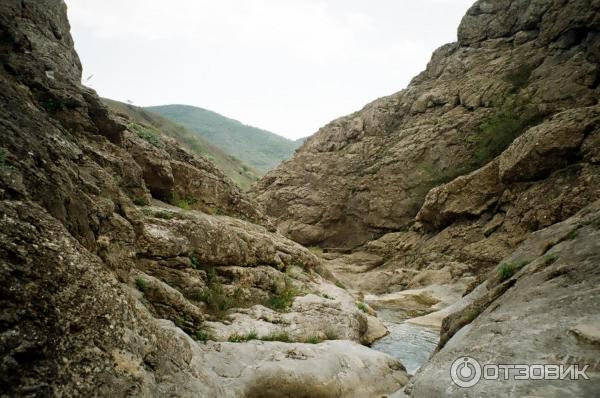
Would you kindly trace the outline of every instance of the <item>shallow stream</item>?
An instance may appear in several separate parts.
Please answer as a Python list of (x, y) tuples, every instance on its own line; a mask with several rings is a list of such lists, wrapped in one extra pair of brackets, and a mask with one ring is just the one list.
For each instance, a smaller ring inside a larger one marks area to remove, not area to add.
[(404, 365), (409, 374), (414, 374), (422, 364), (426, 362), (437, 346), (439, 339), (439, 332), (435, 330), (411, 324), (404, 321), (410, 317), (405, 311), (397, 309), (377, 307), (378, 317), (384, 322), (390, 333), (372, 344), (371, 348), (383, 352), (400, 360)]

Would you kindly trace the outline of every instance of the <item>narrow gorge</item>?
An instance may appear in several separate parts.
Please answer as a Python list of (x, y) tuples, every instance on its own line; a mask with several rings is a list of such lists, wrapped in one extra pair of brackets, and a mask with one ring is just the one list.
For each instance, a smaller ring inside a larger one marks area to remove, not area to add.
[[(82, 67), (71, 37), (66, 4), (61, 0), (4, 0), (0, 5), (0, 256), (0, 397), (561, 397), (598, 397), (600, 390), (600, 4), (597, 0), (477, 0), (458, 26), (458, 41), (438, 48), (426, 68), (404, 90), (366, 105), (362, 110), (330, 122), (305, 141), (294, 154), (244, 192), (209, 159), (194, 152), (155, 125), (106, 105), (94, 91), (82, 84)], [(461, 387), (452, 376), (453, 363), (465, 356), (482, 364), (585, 365), (585, 377), (574, 380), (556, 378), (496, 379), (483, 377), (471, 387)]]

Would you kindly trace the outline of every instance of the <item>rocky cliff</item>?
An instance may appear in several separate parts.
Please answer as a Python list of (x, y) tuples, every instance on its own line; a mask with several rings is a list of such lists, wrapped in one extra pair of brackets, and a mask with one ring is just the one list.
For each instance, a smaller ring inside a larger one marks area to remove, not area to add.
[(209, 161), (189, 153), (157, 129), (109, 112), (92, 90), (81, 85), (81, 66), (73, 47), (64, 2), (56, 0), (8, 0), (0, 4), (0, 253), (0, 356), (0, 396), (224, 396), (330, 396), (335, 393), (356, 397), (389, 392), (408, 381), (401, 362), (362, 346), (387, 332), (378, 319), (357, 309), (353, 296), (319, 276), (320, 262), (311, 252), (282, 236), (269, 232), (257, 207)]
[[(600, 49), (598, 3), (586, 0), (526, 1), (477, 1), (470, 9), (458, 29), (458, 42), (445, 45), (435, 51), (425, 71), (413, 79), (405, 90), (373, 102), (357, 112), (329, 123), (310, 138), (293, 158), (265, 176), (253, 190), (257, 199), (282, 233), (301, 243), (326, 247), (356, 247), (387, 233), (410, 230), (416, 220), (433, 230), (440, 230), (452, 224), (471, 224), (473, 219), (495, 221), (468, 239), (494, 239), (492, 230), (509, 232), (508, 247), (528, 233), (565, 219), (598, 195), (598, 133), (597, 128)], [(431, 189), (451, 181), (449, 185), (429, 193)], [(490, 252), (494, 262), (502, 256)]]
[[(295, 158), (267, 176), (253, 191), (260, 205), (240, 191), (211, 163), (188, 152), (156, 128), (110, 112), (91, 89), (80, 85), (81, 67), (70, 36), (65, 4), (58, 0), (10, 0), (0, 3), (0, 295), (0, 396), (68, 396), (371, 397), (390, 393), (410, 383), (402, 393), (414, 396), (530, 396), (593, 395), (599, 389), (597, 368), (590, 383), (517, 383), (509, 385), (484, 383), (469, 391), (459, 390), (448, 378), (448, 367), (456, 356), (470, 354), (482, 361), (592, 362), (598, 355), (598, 330), (600, 142), (598, 90), (600, 3), (591, 0), (479, 1), (470, 9), (459, 30), (459, 42), (438, 49), (428, 67), (406, 90), (375, 102), (356, 114), (331, 123), (306, 142)], [(387, 332), (370, 307), (328, 280), (331, 270), (342, 283), (363, 292), (400, 294), (422, 307), (447, 303), (432, 296), (447, 292), (463, 297), (444, 309), (410, 321), (442, 327), (438, 351), (410, 382), (400, 361), (364, 347)], [(284, 233), (298, 242), (345, 249), (317, 255), (271, 229), (272, 221)]]
[[(405, 90), (367, 105), (360, 111), (332, 122), (310, 137), (293, 158), (265, 176), (251, 192), (281, 233), (302, 244), (321, 246), (327, 267), (345, 285), (370, 295), (372, 303), (385, 303), (407, 311), (432, 312), (407, 322), (440, 329), (440, 343), (437, 351), (403, 390), (392, 396), (434, 397), (441, 396), (596, 396), (598, 389), (598, 293), (600, 250), (597, 244), (600, 186), (600, 2), (572, 0), (524, 1), (480, 1), (469, 9), (458, 30), (458, 42), (442, 46), (433, 55), (425, 71), (413, 79)], [(590, 379), (577, 382), (545, 381), (483, 381), (471, 389), (460, 388), (448, 377), (453, 360), (468, 354), (483, 363), (546, 364), (589, 364)]]

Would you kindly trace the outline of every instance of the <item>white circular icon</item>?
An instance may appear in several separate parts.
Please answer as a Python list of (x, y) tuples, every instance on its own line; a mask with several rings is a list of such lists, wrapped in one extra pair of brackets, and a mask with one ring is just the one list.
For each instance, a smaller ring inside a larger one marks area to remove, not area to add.
[(453, 362), (450, 371), (450, 375), (453, 382), (460, 387), (465, 388), (471, 387), (478, 383), (482, 375), (482, 369), (478, 361), (470, 357), (460, 357)]

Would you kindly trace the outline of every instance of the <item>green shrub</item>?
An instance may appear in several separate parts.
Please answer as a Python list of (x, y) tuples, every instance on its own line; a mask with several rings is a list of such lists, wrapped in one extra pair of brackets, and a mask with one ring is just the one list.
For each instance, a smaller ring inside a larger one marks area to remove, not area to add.
[(179, 196), (176, 192), (172, 197), (170, 201), (171, 204), (180, 208), (184, 210), (189, 210), (191, 206), (197, 203), (198, 201), (195, 197), (191, 196), (188, 196), (184, 198), (179, 197)]
[(579, 232), (577, 228), (575, 228), (568, 234), (566, 238), (569, 240), (573, 240), (577, 238), (579, 234)]
[(276, 310), (284, 310), (290, 307), (293, 302), (295, 297), (299, 295), (300, 293), (293, 285), (290, 279), (287, 276), (285, 279), (285, 285), (269, 297), (264, 304), (267, 307)]
[(367, 305), (363, 302), (357, 302), (357, 308), (363, 312), (366, 313), (370, 312), (369, 311)]
[(140, 196), (133, 199), (133, 203), (138, 206), (146, 206), (149, 204), (146, 198), (142, 196)]
[(261, 337), (260, 340), (265, 341), (273, 341), (286, 342), (290, 342), (291, 340), (289, 335), (287, 331), (282, 331), (280, 332), (276, 332), (266, 336)]
[(309, 336), (305, 341), (305, 343), (312, 344), (317, 344), (321, 342), (323, 340), (317, 335), (311, 335), (313, 336)]
[(174, 214), (168, 211), (161, 211), (157, 213), (156, 212), (155, 217), (163, 219), (172, 219), (174, 216)]
[(502, 282), (503, 281), (513, 276), (516, 272), (528, 263), (524, 261), (520, 261), (518, 262), (510, 262), (502, 263), (498, 271), (498, 274)]
[(48, 112), (53, 112), (64, 109), (65, 105), (64, 101), (51, 98), (49, 98), (42, 102), (44, 107)]
[(336, 281), (335, 284), (338, 287), (342, 289), (346, 289), (345, 285), (340, 281)]
[(214, 340), (214, 336), (208, 332), (200, 329), (198, 330), (197, 330), (194, 336), (197, 341), (200, 341), (205, 342), (210, 340)]
[(139, 277), (135, 279), (135, 282), (137, 289), (143, 293), (145, 293), (148, 289), (149, 288), (148, 283), (146, 280), (140, 277)]
[(207, 306), (208, 311), (219, 317), (224, 316), (225, 312), (232, 308), (236, 307), (238, 303), (237, 298), (238, 300), (237, 293), (232, 295), (224, 289), (220, 283), (218, 284), (214, 284), (203, 290), (202, 291), (199, 297), (200, 301), (203, 301)]
[(548, 254), (543, 257), (543, 265), (546, 266), (553, 264), (558, 258), (558, 256), (556, 254), (552, 253), (553, 254)]
[(535, 106), (527, 103), (525, 99), (521, 99), (511, 95), (500, 107), (481, 124), (479, 133), (467, 139), (475, 145), (474, 150), (473, 169), (484, 165), (500, 154), (519, 136), (529, 127), (540, 121), (542, 116)]
[(198, 269), (199, 265), (199, 261), (197, 257), (193, 255), (192, 254), (189, 258), (191, 262), (192, 268), (197, 269)]
[(245, 342), (258, 339), (258, 335), (257, 335), (256, 331), (252, 331), (245, 335), (234, 334), (230, 336), (229, 335), (228, 342), (238, 343)]
[(213, 268), (210, 268), (207, 273), (208, 282), (207, 287), (193, 295), (192, 293), (192, 298), (205, 303), (208, 311), (217, 317), (222, 318), (228, 310), (239, 305), (240, 290), (233, 291), (233, 294), (225, 289), (219, 280)]
[(323, 249), (321, 247), (315, 246), (310, 246), (312, 247), (308, 247), (308, 250), (314, 254), (319, 255), (323, 253)]
[(148, 142), (152, 145), (157, 148), (164, 148), (165, 145), (163, 141), (161, 140), (159, 132), (149, 127), (136, 123), (130, 123), (127, 128), (132, 131), (138, 135), (142, 139)]

